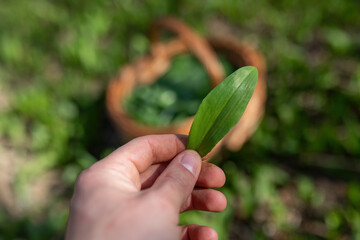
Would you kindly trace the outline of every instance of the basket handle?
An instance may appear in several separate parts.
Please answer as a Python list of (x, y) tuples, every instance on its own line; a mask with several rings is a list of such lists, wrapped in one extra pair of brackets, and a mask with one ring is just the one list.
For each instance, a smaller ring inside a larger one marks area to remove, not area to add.
[(150, 40), (154, 50), (156, 46), (160, 41), (160, 34), (162, 29), (168, 30), (178, 35), (181, 42), (177, 40), (174, 40), (168, 44), (177, 45), (180, 52), (182, 49), (181, 43), (187, 48), (198, 58), (205, 68), (211, 80), (213, 86), (218, 85), (224, 78), (224, 70), (215, 53), (206, 40), (199, 35), (194, 32), (191, 28), (182, 22), (174, 18), (166, 17), (167, 18), (162, 18), (156, 21), (151, 29), (150, 34)]

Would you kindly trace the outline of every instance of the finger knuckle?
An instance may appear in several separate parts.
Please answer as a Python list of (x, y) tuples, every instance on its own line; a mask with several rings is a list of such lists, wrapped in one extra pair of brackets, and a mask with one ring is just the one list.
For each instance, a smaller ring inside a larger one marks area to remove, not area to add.
[(175, 176), (169, 174), (164, 177), (165, 179), (166, 185), (166, 189), (167, 187), (169, 192), (182, 191), (188, 184), (188, 183), (185, 177), (181, 175)]
[(84, 189), (86, 187), (91, 185), (92, 184), (92, 180), (95, 173), (91, 166), (90, 168), (83, 170), (79, 175), (76, 182), (75, 188), (78, 190)]

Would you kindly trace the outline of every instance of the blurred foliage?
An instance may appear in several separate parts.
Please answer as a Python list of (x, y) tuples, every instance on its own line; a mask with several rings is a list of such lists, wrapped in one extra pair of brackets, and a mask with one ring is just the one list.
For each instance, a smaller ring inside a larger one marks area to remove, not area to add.
[[(144, 85), (136, 87), (129, 97), (124, 102), (125, 108), (128, 114), (135, 120), (147, 125), (154, 126), (165, 126), (171, 123), (176, 123), (189, 117), (194, 116), (201, 102), (206, 96), (211, 89), (211, 86), (207, 72), (199, 61), (195, 57), (188, 54), (182, 54), (174, 58), (168, 71), (155, 82), (149, 85)], [(224, 57), (219, 56), (227, 75), (231, 74), (234, 69)]]
[[(68, 203), (77, 174), (120, 144), (109, 125), (104, 108), (104, 91), (108, 81), (123, 65), (146, 53), (149, 48), (147, 32), (152, 21), (162, 15), (172, 15), (184, 20), (202, 34), (223, 28), (242, 39), (256, 45), (266, 57), (268, 66), (268, 93), (267, 110), (263, 121), (250, 141), (237, 153), (223, 152), (223, 160), (218, 163), (226, 172), (228, 180), (223, 190), (228, 197), (228, 208), (224, 213), (214, 214), (194, 212), (182, 216), (182, 222), (209, 224), (216, 228), (223, 239), (360, 239), (360, 123), (360, 2), (355, 0), (304, 1), (266, 0), (252, 1), (248, 0), (166, 1), (155, 0), (143, 1), (115, 0), (110, 1), (78, 0), (46, 1), (0, 0), (0, 162), (3, 176), (11, 176), (12, 201), (0, 201), (0, 239), (62, 239), (66, 222)], [(37, 195), (31, 189), (43, 179), (49, 179), (50, 172), (58, 177), (44, 202), (36, 203)], [(2, 169), (9, 161), (14, 167)]]
[(151, 85), (145, 85), (137, 87), (125, 101), (125, 108), (130, 116), (142, 123), (149, 125), (158, 126), (168, 125), (173, 122), (178, 122), (186, 118), (195, 114), (202, 100), (207, 94), (211, 88), (206, 71), (195, 57), (188, 54), (175, 57), (168, 72)]

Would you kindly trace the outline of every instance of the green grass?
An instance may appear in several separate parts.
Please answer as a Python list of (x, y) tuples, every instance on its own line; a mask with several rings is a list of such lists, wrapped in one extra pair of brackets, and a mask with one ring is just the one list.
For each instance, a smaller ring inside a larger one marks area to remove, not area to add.
[[(223, 152), (223, 159), (217, 163), (225, 169), (228, 179), (224, 189), (229, 199), (228, 210), (222, 214), (190, 213), (183, 221), (210, 224), (220, 231), (221, 236), (231, 239), (358, 239), (360, 235), (359, 179), (360, 169), (360, 25), (359, 2), (354, 0), (304, 1), (229, 0), (217, 1), (162, 1), (158, 0), (140, 1), (88, 1), (72, 0), (54, 1), (0, 0), (0, 163), (11, 167), (1, 172), (11, 178), (11, 191), (16, 201), (15, 206), (0, 200), (0, 239), (59, 239), (63, 237), (67, 214), (67, 208), (77, 174), (120, 144), (107, 119), (104, 104), (104, 93), (108, 82), (123, 65), (145, 54), (150, 49), (147, 35), (151, 22), (159, 16), (172, 15), (184, 20), (201, 34), (227, 29), (236, 36), (257, 46), (266, 58), (268, 66), (268, 98), (265, 117), (254, 135), (241, 151), (235, 153)], [(40, 182), (49, 184), (50, 193), (43, 202), (32, 191)]]

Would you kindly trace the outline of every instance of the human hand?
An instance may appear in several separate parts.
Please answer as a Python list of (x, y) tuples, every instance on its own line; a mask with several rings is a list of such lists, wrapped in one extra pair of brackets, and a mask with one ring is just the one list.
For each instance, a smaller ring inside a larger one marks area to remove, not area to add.
[(115, 239), (132, 240), (154, 239), (159, 240), (181, 239), (186, 240), (213, 240), (218, 239), (216, 231), (210, 227), (195, 225), (179, 226), (179, 213), (193, 209), (217, 212), (224, 210), (226, 206), (226, 198), (222, 193), (211, 188), (217, 188), (223, 186), (225, 179), (223, 171), (218, 167), (210, 163), (202, 162), (200, 156), (194, 151), (185, 149), (186, 136), (172, 135), (152, 135), (134, 139), (118, 149), (104, 159), (96, 163), (81, 173), (77, 181), (71, 204), (66, 236), (66, 240), (90, 240), (94, 239), (111, 240)]

